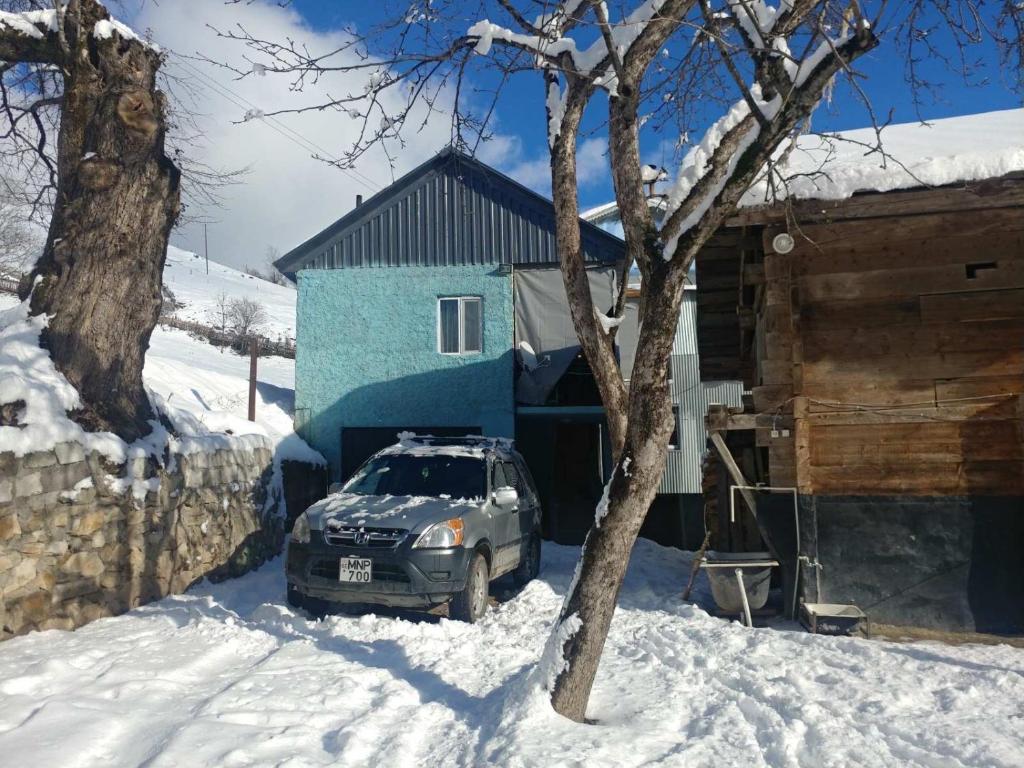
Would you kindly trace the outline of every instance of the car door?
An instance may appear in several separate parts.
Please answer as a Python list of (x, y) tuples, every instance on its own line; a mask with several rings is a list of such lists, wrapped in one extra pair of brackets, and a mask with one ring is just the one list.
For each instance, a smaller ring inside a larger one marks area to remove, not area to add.
[(518, 507), (499, 507), (493, 500), (495, 491), (499, 488), (513, 486), (514, 478), (509, 478), (505, 469), (512, 466), (501, 460), (496, 459), (493, 463), (491, 474), (491, 511), (493, 523), (493, 542), (494, 552), (493, 575), (498, 575), (514, 567), (518, 560), (518, 553), (515, 547), (515, 539), (519, 537), (515, 532), (518, 527)]
[(516, 524), (516, 536), (518, 540), (520, 557), (525, 556), (530, 537), (540, 530), (540, 502), (532, 482), (528, 469), (519, 457), (513, 462), (517, 475), (515, 486), (520, 500)]

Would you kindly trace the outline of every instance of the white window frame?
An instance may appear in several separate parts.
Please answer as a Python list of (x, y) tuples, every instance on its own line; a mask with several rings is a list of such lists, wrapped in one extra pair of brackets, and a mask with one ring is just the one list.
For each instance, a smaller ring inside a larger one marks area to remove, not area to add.
[[(436, 317), (436, 348), (438, 353), (447, 356), (468, 356), (482, 354), (483, 350), (483, 325), (484, 321), (482, 296), (441, 296), (437, 298)], [(446, 301), (455, 301), (458, 300), (458, 351), (450, 352), (443, 351), (442, 347), (441, 302)], [(480, 332), (479, 336), (481, 348), (476, 350), (465, 350), (464, 330), (465, 304), (470, 301), (479, 303)]]

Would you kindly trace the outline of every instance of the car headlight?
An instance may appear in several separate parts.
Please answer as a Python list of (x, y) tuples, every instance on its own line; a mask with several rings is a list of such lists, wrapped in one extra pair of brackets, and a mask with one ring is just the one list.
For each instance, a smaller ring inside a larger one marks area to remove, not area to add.
[(455, 518), (434, 524), (425, 530), (413, 544), (413, 548), (448, 548), (461, 545), (463, 541), (464, 524), (462, 518)]
[(310, 543), (310, 527), (307, 515), (304, 511), (295, 521), (293, 527), (291, 535), (291, 540), (293, 543), (306, 544)]

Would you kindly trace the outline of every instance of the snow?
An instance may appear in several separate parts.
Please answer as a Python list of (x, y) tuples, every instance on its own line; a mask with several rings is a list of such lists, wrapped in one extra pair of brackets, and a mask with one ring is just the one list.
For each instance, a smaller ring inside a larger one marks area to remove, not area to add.
[(258, 360), (257, 381), (256, 423), (247, 421), (249, 359), (194, 339), (181, 330), (158, 327), (153, 334), (144, 369), (144, 379), (148, 389), (163, 399), (163, 409), (171, 414), (172, 422), (200, 438), (180, 437), (176, 449), (184, 453), (209, 449), (211, 442), (222, 434), (220, 447), (238, 446), (240, 441), (258, 445), (268, 441), (275, 453), (275, 462), (291, 460), (322, 464), (324, 460), (293, 432), (292, 416), (294, 407), (294, 360), (278, 357), (263, 357)]
[(121, 37), (126, 40), (139, 40), (138, 35), (130, 27), (119, 21), (112, 19), (107, 19), (96, 22), (93, 29), (93, 36), (99, 39), (108, 39), (112, 38), (115, 32)]
[(9, 28), (20, 34), (36, 39), (43, 39), (44, 34), (40, 27), (44, 28), (48, 32), (57, 32), (57, 15), (55, 10), (37, 10), (17, 13), (0, 11), (0, 28)]
[[(293, 433), (294, 361), (276, 357), (261, 358), (258, 365), (257, 422), (247, 421), (249, 359), (189, 337), (186, 332), (157, 327), (145, 360), (144, 380), (155, 409), (168, 417), (177, 435), (171, 436), (158, 424), (151, 435), (129, 446), (112, 433), (88, 433), (65, 415), (80, 404), (78, 393), (55, 368), (47, 353), (38, 346), (39, 335), (47, 322), (44, 316), (28, 317), (27, 305), (8, 295), (0, 295), (0, 404), (24, 400), (26, 404), (19, 416), (20, 427), (0, 427), (0, 450), (20, 455), (52, 447), (56, 442), (77, 441), (119, 463), (149, 455), (161, 457), (166, 443), (179, 453), (227, 449), (265, 447), (273, 449), (275, 473), (283, 460), (323, 463), (323, 459)], [(211, 324), (217, 293), (259, 300), (270, 318), (266, 330), (288, 338), (294, 335), (294, 291), (211, 262), (208, 277), (202, 259), (171, 246), (165, 268), (165, 280), (185, 307), (178, 313), (185, 318)], [(124, 490), (132, 489), (138, 497), (145, 492), (145, 479), (132, 477), (133, 463), (128, 461)]]
[(646, 164), (641, 167), (641, 177), (643, 182), (648, 184), (666, 180), (668, 178), (667, 171), (663, 168), (659, 166), (651, 164)]
[[(58, 22), (56, 10), (49, 9), (22, 12), (16, 13), (0, 11), (0, 27), (6, 27), (30, 38), (43, 39), (44, 33), (40, 27), (47, 32), (57, 32)], [(121, 22), (114, 19), (105, 19), (96, 22), (93, 27), (93, 36), (98, 39), (110, 39), (116, 33), (125, 40), (137, 40), (156, 50), (160, 50), (157, 46), (143, 40), (128, 26)]]
[(616, 316), (610, 316), (599, 311), (595, 308), (595, 314), (605, 334), (609, 334), (611, 330), (618, 327), (624, 321), (624, 315)]
[[(713, 170), (709, 165), (724, 139), (750, 116), (750, 105), (742, 99), (735, 103), (729, 111), (707, 129), (701, 142), (690, 150), (684, 159), (677, 177), (666, 199), (666, 221), (688, 200), (694, 189)], [(730, 177), (739, 159), (760, 133), (760, 125), (755, 120), (736, 144), (727, 162), (727, 169), (709, 189), (705, 190), (666, 242), (663, 252), (663, 259), (670, 260), (674, 255), (679, 239), (700, 221), (713, 204)], [(780, 94), (767, 101), (762, 99), (760, 86), (754, 84), (750, 89), (751, 100), (765, 118), (771, 121), (782, 106), (783, 100)]]
[[(887, 126), (881, 132), (882, 146), (888, 158), (870, 150), (878, 141), (873, 129), (865, 128), (828, 134), (800, 136), (789, 158), (776, 169), (786, 181), (786, 192), (791, 198), (833, 200), (845, 199), (859, 192), (882, 192), (926, 186), (940, 186), (1000, 177), (1010, 173), (1024, 171), (1024, 109), (1013, 109), (935, 120), (923, 124), (919, 122)], [(763, 179), (741, 199), (744, 206), (763, 204), (769, 199), (767, 180)]]
[(294, 288), (275, 284), (213, 261), (209, 261), (209, 272), (207, 276), (205, 258), (170, 245), (168, 252), (163, 275), (165, 285), (170, 288), (176, 300), (186, 305), (173, 313), (181, 319), (219, 327), (221, 321), (217, 314), (217, 301), (220, 293), (230, 298), (247, 298), (257, 302), (264, 308), (269, 321), (260, 331), (271, 338), (284, 337), (294, 340), (296, 292)]
[[(863, 192), (883, 192), (927, 186), (941, 186), (1001, 177), (1014, 172), (1024, 172), (1024, 108), (935, 120), (927, 123), (896, 124), (881, 129), (881, 140), (886, 156), (870, 150), (878, 142), (874, 129), (865, 128), (827, 134), (804, 135), (798, 138), (796, 147), (783, 162), (776, 166), (776, 178), (788, 179), (775, 200), (788, 196), (797, 199), (841, 200)], [(706, 171), (706, 163), (723, 136), (749, 112), (745, 102), (739, 102), (708, 131), (700, 144), (690, 150), (667, 201), (652, 199), (651, 203), (671, 210), (681, 202)], [(760, 206), (772, 200), (766, 177), (762, 176), (741, 199), (740, 207)], [(581, 212), (581, 219), (602, 221), (617, 212), (617, 203), (612, 201)]]
[(548, 115), (548, 132), (549, 148), (554, 149), (555, 143), (560, 132), (565, 110), (567, 93), (563, 93), (557, 77), (552, 77), (547, 86), (546, 106)]
[[(115, 618), (98, 620), (74, 632), (51, 631), (15, 638), (0, 645), (0, 751), (10, 765), (193, 766), (484, 766), (812, 766), (1019, 766), (1024, 758), (1024, 650), (1004, 646), (954, 646), (812, 636), (789, 626), (750, 630), (678, 600), (690, 568), (690, 555), (640, 540), (631, 562), (587, 713), (597, 724), (581, 725), (560, 718), (548, 707), (539, 661), (580, 550), (545, 543), (541, 576), (516, 595), (499, 582), (491, 590), (502, 601), (475, 626), (404, 612), (335, 616), (317, 623), (283, 603), (285, 583), (280, 559), (244, 577), (215, 585), (205, 584)], [(706, 605), (707, 587), (702, 574), (694, 594)]]
[(28, 317), (28, 303), (24, 302), (0, 311), (0, 404), (25, 402), (18, 416), (19, 426), (0, 426), (0, 451), (7, 451), (19, 456), (38, 450), (44, 450), (59, 442), (76, 441), (119, 462), (127, 460), (128, 450), (122, 440), (111, 433), (87, 433), (76, 423), (67, 418), (66, 412), (78, 408), (81, 403), (77, 392), (56, 369), (48, 353), (39, 347), (39, 336), (49, 320), (45, 315)]
[[(570, 55), (575, 71), (598, 75), (597, 69), (609, 58), (609, 49), (602, 36), (582, 51), (578, 49), (576, 39), (560, 36), (565, 22), (581, 13), (582, 0), (570, 0), (559, 4), (555, 12), (538, 17), (533, 26), (544, 35), (522, 34), (484, 19), (476, 22), (467, 29), (467, 36), (477, 38), (473, 51), (480, 55), (488, 55), (495, 40), (536, 53), (536, 66), (543, 69), (551, 66), (551, 62), (564, 54)], [(622, 22), (610, 22), (612, 45), (620, 58), (625, 56), (629, 49), (661, 8), (665, 0), (644, 0)], [(607, 73), (596, 78), (595, 83), (614, 96), (617, 88), (617, 79), (612, 68), (606, 65)]]

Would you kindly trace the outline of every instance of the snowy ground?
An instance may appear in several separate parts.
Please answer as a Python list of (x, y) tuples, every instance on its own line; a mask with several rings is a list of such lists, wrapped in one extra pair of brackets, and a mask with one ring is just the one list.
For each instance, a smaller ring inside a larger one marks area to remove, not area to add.
[(219, 295), (223, 294), (230, 298), (248, 298), (258, 302), (265, 310), (269, 321), (259, 330), (273, 339), (281, 337), (294, 339), (296, 291), (293, 287), (280, 286), (210, 260), (208, 268), (204, 257), (169, 245), (163, 276), (165, 285), (171, 289), (177, 301), (184, 305), (173, 312), (178, 318), (215, 326), (219, 325), (217, 302)]
[(835, 765), (1019, 766), (1024, 763), (1024, 651), (1003, 646), (949, 646), (816, 637), (797, 631), (746, 629), (678, 601), (690, 560), (685, 554), (641, 541), (631, 565), (589, 710), (597, 725), (575, 725), (553, 715), (530, 675), (573, 568), (577, 550), (548, 545), (540, 578), (514, 597), (500, 588), (491, 591), (506, 600), (473, 627), (430, 616), (340, 616), (316, 623), (282, 603), (284, 583), (280, 559), (238, 580), (194, 589), (116, 618), (99, 620), (73, 633), (53, 631), (16, 638), (0, 646), (0, 753), (11, 766), (246, 766), (250, 765), (443, 766)]
[[(153, 333), (144, 368), (144, 381), (150, 391), (160, 395), (180, 420), (192, 425), (192, 432), (219, 432), (229, 429), (236, 435), (265, 432), (280, 450), (282, 458), (317, 460), (317, 456), (294, 435), (292, 419), (294, 407), (294, 360), (278, 357), (263, 357), (258, 362), (256, 423), (247, 422), (249, 358), (190, 337), (185, 331), (158, 326)], [(17, 306), (17, 297), (0, 293), (0, 311)]]
[[(239, 420), (247, 419), (248, 398), (249, 358), (193, 338), (183, 331), (158, 326), (154, 331), (146, 358), (144, 377), (147, 387), (163, 396), (170, 406), (190, 411), (199, 419), (219, 419), (224, 412)], [(263, 426), (275, 441), (292, 433), (292, 416), (294, 405), (294, 360), (278, 357), (259, 358), (257, 373), (257, 423)], [(236, 432), (245, 427), (235, 424)]]

